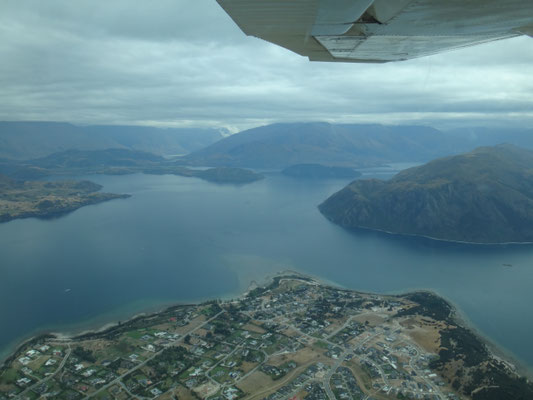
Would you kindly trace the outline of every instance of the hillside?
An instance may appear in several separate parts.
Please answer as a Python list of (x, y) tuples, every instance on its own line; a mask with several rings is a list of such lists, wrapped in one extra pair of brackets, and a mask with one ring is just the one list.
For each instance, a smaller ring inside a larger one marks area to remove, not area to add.
[(69, 123), (47, 122), (0, 122), (0, 158), (19, 159), (32, 159), (71, 149), (86, 150), (100, 150), (110, 148), (119, 148), (149, 152), (161, 155), (168, 155), (185, 154), (209, 145), (222, 138), (220, 131), (216, 129), (166, 128), (126, 126), (77, 126)]
[(532, 135), (526, 135), (527, 131), (472, 129), (457, 130), (447, 133), (430, 127), (418, 126), (345, 125), (314, 122), (310, 123), (274, 124), (252, 129), (227, 137), (207, 147), (184, 157), (183, 162), (194, 165), (282, 169), (297, 164), (318, 164), (334, 166), (362, 167), (393, 162), (425, 162), (438, 157), (469, 151), (480, 145), (490, 145), (507, 142), (533, 146)]
[(421, 166), (402, 171), (389, 181), (371, 180), (357, 180), (333, 195), (319, 206), (320, 211), (331, 221), (348, 228), (366, 228), (402, 234), (422, 235), (440, 239), (480, 243), (533, 242), (533, 152), (510, 145), (501, 145), (493, 147), (483, 147), (466, 154), (438, 159)]

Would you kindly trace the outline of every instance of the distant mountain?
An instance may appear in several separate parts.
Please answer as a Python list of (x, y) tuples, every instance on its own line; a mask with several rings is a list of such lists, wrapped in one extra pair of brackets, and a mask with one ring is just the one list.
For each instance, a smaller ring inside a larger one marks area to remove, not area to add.
[(80, 150), (99, 150), (117, 148), (148, 152), (163, 156), (189, 154), (180, 159), (182, 163), (191, 165), (282, 169), (297, 164), (319, 164), (332, 166), (361, 167), (397, 162), (425, 162), (438, 157), (466, 152), (483, 145), (493, 145), (505, 142), (533, 149), (533, 129), (495, 129), (479, 128), (457, 129), (447, 132), (424, 126), (397, 126), (314, 123), (274, 124), (252, 129), (224, 138), (223, 129), (170, 128), (128, 126), (78, 126), (68, 123), (46, 122), (0, 122), (0, 158), (26, 160), (44, 157), (51, 154), (73, 149)]
[(275, 124), (252, 129), (227, 137), (205, 148), (192, 153), (183, 158), (184, 162), (194, 165), (217, 166), (229, 166), (282, 169), (291, 165), (312, 163), (335, 166), (361, 167), (393, 162), (425, 162), (435, 158), (471, 150), (484, 140), (483, 144), (513, 143), (517, 137), (533, 148), (533, 131), (513, 131), (490, 131), (484, 136), (484, 129), (465, 131), (442, 132), (434, 128), (422, 126), (395, 126), (346, 124), (338, 125), (318, 123)]
[(333, 125), (326, 123), (294, 123), (292, 124), (275, 124), (252, 129), (227, 137), (204, 149), (192, 153), (185, 157), (183, 161), (198, 165), (217, 166), (221, 165), (260, 168), (272, 168), (281, 169), (296, 164), (314, 163), (327, 165), (359, 167), (389, 161), (418, 161), (421, 156), (435, 151), (438, 146), (443, 147), (445, 141), (439, 131), (428, 127), (389, 127), (378, 125)]
[(439, 239), (480, 243), (533, 242), (533, 152), (510, 145), (501, 145), (493, 147), (483, 147), (466, 154), (438, 159), (421, 166), (404, 170), (388, 181), (373, 180), (357, 180), (333, 195), (318, 207), (329, 220), (348, 228), (365, 228), (403, 234), (423, 235)]
[(0, 122), (0, 158), (21, 159), (32, 159), (71, 149), (86, 150), (99, 150), (111, 148), (120, 148), (150, 152), (161, 155), (170, 155), (185, 154), (212, 144), (223, 137), (220, 130), (214, 129), (136, 127), (138, 126), (76, 126), (68, 123), (46, 122)]
[(485, 146), (492, 146), (504, 143), (508, 143), (517, 146), (529, 149), (533, 149), (533, 129), (501, 128), (491, 128), (472, 127), (468, 128), (458, 128), (444, 132), (453, 141), (457, 143), (461, 143), (465, 150), (463, 151), (469, 151), (475, 148)]
[(98, 126), (83, 127), (84, 131), (88, 132), (91, 138), (96, 138), (104, 140), (111, 138), (118, 144), (132, 150), (140, 150), (161, 155), (183, 155), (203, 148), (223, 138), (221, 130), (217, 129), (185, 128), (164, 128), (132, 126)]
[(293, 165), (282, 170), (282, 174), (295, 178), (312, 179), (353, 179), (362, 175), (361, 173), (350, 167), (334, 167), (317, 164), (296, 164), (298, 165)]
[(121, 147), (115, 145), (115, 142), (110, 138), (104, 141), (97, 141), (93, 140), (79, 127), (66, 123), (44, 122), (0, 122), (0, 157), (19, 159), (28, 159), (40, 157), (50, 154), (74, 148), (90, 150), (114, 147)]
[(106, 149), (104, 150), (69, 150), (62, 152), (52, 154), (44, 157), (29, 161), (28, 164), (41, 168), (52, 169), (90, 168), (113, 167), (123, 167), (144, 166), (148, 163), (158, 163), (166, 160), (162, 157), (148, 152), (123, 149)]

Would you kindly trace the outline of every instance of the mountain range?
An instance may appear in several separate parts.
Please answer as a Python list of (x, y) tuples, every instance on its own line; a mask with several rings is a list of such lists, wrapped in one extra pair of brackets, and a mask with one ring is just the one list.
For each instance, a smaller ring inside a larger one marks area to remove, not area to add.
[(533, 130), (494, 130), (481, 128), (471, 129), (459, 129), (447, 132), (424, 126), (397, 126), (349, 124), (334, 124), (313, 122), (309, 123), (274, 124), (251, 129), (227, 137), (205, 148), (191, 153), (182, 158), (182, 162), (192, 165), (213, 166), (226, 166), (273, 169), (282, 169), (297, 164), (319, 164), (327, 166), (363, 167), (395, 162), (425, 162), (435, 158), (464, 152), (483, 145), (493, 145), (505, 142), (513, 143), (520, 146), (533, 148)]
[(131, 126), (79, 126), (67, 123), (53, 122), (5, 122), (0, 122), (0, 158), (17, 159), (30, 159), (42, 157), (55, 153), (73, 149), (82, 150), (100, 150), (112, 148), (118, 148), (143, 151), (163, 155), (181, 155), (207, 146), (223, 138), (224, 130), (214, 129), (182, 128), (166, 128)]
[(390, 126), (375, 124), (332, 124), (321, 122), (271, 124), (229, 135), (224, 129), (163, 128), (130, 126), (78, 126), (66, 123), (48, 122), (0, 122), (0, 158), (26, 160), (40, 158), (69, 150), (103, 150), (113, 148), (147, 152), (161, 156), (180, 155), (179, 162), (184, 165), (201, 166), (217, 166), (281, 170), (297, 164), (316, 164), (327, 166), (358, 168), (397, 162), (425, 162), (435, 158), (469, 151), (480, 146), (494, 145), (506, 142), (533, 149), (533, 129), (504, 129), (468, 128), (443, 131), (428, 126)]

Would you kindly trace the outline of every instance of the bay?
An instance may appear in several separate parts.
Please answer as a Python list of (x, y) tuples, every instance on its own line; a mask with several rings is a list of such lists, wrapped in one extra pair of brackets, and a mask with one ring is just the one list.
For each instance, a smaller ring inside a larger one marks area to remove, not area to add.
[[(366, 231), (348, 231), (329, 222), (318, 212), (317, 205), (345, 185), (346, 181), (302, 181), (269, 173), (266, 179), (246, 186), (217, 185), (190, 177), (139, 175), (83, 177), (103, 185), (105, 191), (133, 194), (131, 198), (117, 200), (86, 207), (54, 220), (25, 219), (0, 224), (0, 353), (3, 357), (23, 339), (46, 330), (75, 332), (132, 316), (141, 311), (152, 310), (170, 303), (198, 301), (209, 298), (238, 296), (253, 280), (260, 281), (280, 271), (289, 269), (313, 275), (348, 288), (383, 293), (397, 293), (417, 289), (434, 290), (455, 304), (479, 331), (507, 350), (529, 367), (533, 367), (533, 347), (530, 342), (533, 320), (531, 311), (533, 275), (533, 247), (525, 245), (480, 246), (440, 242), (414, 237), (404, 237)], [(366, 176), (391, 174), (387, 171), (366, 171)]]

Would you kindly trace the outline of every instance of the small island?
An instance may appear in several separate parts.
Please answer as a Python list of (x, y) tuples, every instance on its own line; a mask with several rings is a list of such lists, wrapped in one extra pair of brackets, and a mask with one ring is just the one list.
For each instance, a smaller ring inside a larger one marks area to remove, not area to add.
[(0, 222), (6, 222), (14, 219), (34, 217), (39, 218), (53, 218), (73, 211), (81, 207), (114, 199), (130, 197), (124, 194), (100, 193), (102, 186), (88, 181), (59, 181), (55, 182), (39, 181), (16, 181), (0, 174)]
[(212, 400), (261, 399), (351, 399), (524, 400), (533, 398), (533, 384), (517, 372), (515, 365), (494, 354), (487, 343), (459, 320), (453, 307), (434, 293), (421, 291), (400, 295), (381, 295), (352, 291), (324, 284), (310, 277), (291, 272), (276, 275), (268, 284), (253, 287), (239, 299), (172, 306), (160, 312), (138, 316), (108, 328), (71, 337), (58, 334), (45, 334), (25, 342), (6, 360), (0, 370), (0, 398), (109, 399), (208, 399)]
[(328, 166), (317, 164), (296, 164), (282, 170), (282, 174), (295, 178), (312, 179), (354, 179), (362, 175), (361, 173), (350, 167)]
[(159, 175), (164, 174), (170, 174), (188, 177), (194, 177), (205, 180), (209, 182), (224, 184), (245, 184), (254, 182), (265, 178), (264, 176), (247, 169), (228, 167), (217, 167), (205, 169), (193, 169), (180, 166), (158, 166), (142, 170), (142, 172), (148, 174), (155, 174)]
[(500, 145), (492, 147), (482, 147), (465, 154), (438, 159), (421, 166), (402, 171), (388, 181), (374, 179), (356, 180), (320, 204), (319, 209), (329, 220), (347, 228), (362, 228), (400, 234), (423, 236), (441, 240), (487, 244), (514, 243), (533, 243), (533, 152), (510, 145)]

